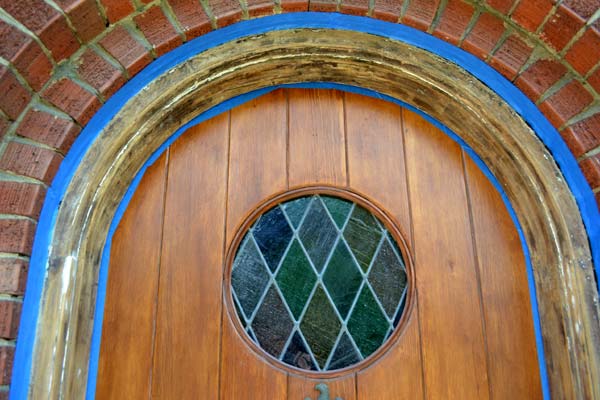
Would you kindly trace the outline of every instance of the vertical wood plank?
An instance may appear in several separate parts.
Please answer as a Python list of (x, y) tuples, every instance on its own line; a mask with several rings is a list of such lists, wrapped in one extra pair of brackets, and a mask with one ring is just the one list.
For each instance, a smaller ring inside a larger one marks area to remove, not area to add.
[(290, 187), (321, 183), (342, 186), (347, 185), (346, 172), (343, 109), (343, 94), (339, 91), (311, 89), (307, 90), (293, 89), (289, 91), (289, 183)]
[[(345, 97), (348, 162), (348, 176), (350, 187), (372, 198), (396, 220), (406, 239), (410, 241), (410, 224), (402, 129), (402, 111), (400, 107), (391, 103), (362, 96), (346, 93)], [(420, 353), (420, 342), (418, 326), (418, 304), (415, 303), (405, 330), (394, 347), (373, 366), (358, 374), (357, 397), (361, 400), (419, 399), (423, 397), (422, 388), (422, 365)]]
[(228, 114), (223, 114), (188, 130), (171, 148), (171, 159), (167, 187), (161, 274), (158, 301), (158, 316), (154, 362), (153, 397), (163, 399), (193, 398), (218, 399), (222, 285), (222, 257), (223, 251), (228, 152)]
[[(346, 153), (343, 92), (329, 90), (298, 90), (294, 89), (289, 91), (289, 145), (288, 152), (289, 156), (288, 169), (289, 183), (290, 187), (314, 184), (325, 184), (343, 186), (347, 186)], [(316, 398), (314, 388), (316, 381), (290, 374), (289, 380), (288, 399), (303, 399), (309, 396)], [(356, 378), (354, 373), (328, 381), (330, 389), (339, 391), (342, 395), (335, 391), (330, 392), (332, 396), (340, 396), (347, 400), (355, 399)]]
[(499, 194), (472, 160), (463, 153), (472, 214), (473, 226), (482, 291), (487, 341), (488, 345), (491, 389), (492, 398), (501, 399), (542, 399), (541, 387), (527, 280), (525, 260), (518, 234), (511, 218)]
[(404, 123), (408, 177), (410, 186), (410, 200), (414, 231), (414, 248), (424, 369), (427, 399), (489, 399), (489, 389), (483, 321), (474, 255), (460, 148), (449, 138), (418, 115), (405, 110)]
[(152, 355), (156, 306), (155, 307), (159, 275), (160, 254), (164, 208), (163, 204), (167, 164), (167, 158), (164, 154), (146, 172), (129, 204), (113, 237), (107, 286), (98, 373), (96, 399), (126, 398), (131, 399), (147, 399), (150, 393), (150, 379), (152, 368)]
[[(227, 239), (228, 247), (236, 228), (255, 204), (270, 195), (286, 188), (287, 102), (286, 93), (281, 89), (252, 101), (232, 110), (231, 121), (231, 132), (228, 209), (227, 220)], [(228, 313), (223, 314), (223, 338), (222, 353), (221, 400), (285, 399), (287, 390), (287, 375), (274, 367), (252, 352), (235, 329)]]
[(284, 90), (277, 90), (236, 108), (231, 111), (231, 141), (229, 179), (229, 193), (227, 227), (227, 244), (231, 240), (236, 228), (243, 220), (245, 215), (259, 202), (272, 194), (286, 189), (287, 184), (286, 169), (287, 123), (287, 98)]

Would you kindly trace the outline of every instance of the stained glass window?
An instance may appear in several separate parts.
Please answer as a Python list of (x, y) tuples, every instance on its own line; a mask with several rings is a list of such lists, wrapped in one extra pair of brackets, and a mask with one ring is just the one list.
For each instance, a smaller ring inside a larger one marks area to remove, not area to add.
[(234, 259), (231, 278), (231, 290), (237, 313), (248, 336), (264, 350), (284, 363), (305, 370), (328, 371), (344, 368), (357, 363), (371, 355), (384, 344), (398, 324), (404, 308), (407, 286), (406, 267), (397, 244), (383, 224), (369, 211), (357, 204), (341, 198), (323, 195), (311, 195), (280, 203), (260, 216), (243, 238)]

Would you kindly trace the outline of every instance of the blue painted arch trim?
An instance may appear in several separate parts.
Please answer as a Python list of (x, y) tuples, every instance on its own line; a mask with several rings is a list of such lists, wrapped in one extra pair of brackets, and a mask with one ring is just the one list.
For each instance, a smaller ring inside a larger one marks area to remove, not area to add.
[[(31, 259), (15, 358), (10, 396), (11, 400), (26, 399), (30, 381), (34, 341), (46, 269), (48, 250), (54, 228), (56, 215), (61, 201), (81, 160), (100, 132), (128, 100), (159, 75), (191, 57), (208, 49), (242, 37), (278, 30), (298, 28), (323, 28), (358, 31), (401, 41), (436, 54), (462, 67), (488, 86), (507, 102), (533, 129), (552, 154), (578, 204), (589, 238), (596, 272), (600, 272), (600, 215), (592, 193), (575, 159), (556, 130), (525, 95), (501, 75), (479, 59), (455, 47), (432, 36), (406, 26), (384, 22), (369, 18), (330, 13), (303, 13), (276, 15), (242, 22), (209, 33), (185, 44), (156, 60), (128, 82), (100, 109), (85, 127), (65, 158), (52, 184), (48, 190), (38, 225)], [(537, 306), (529, 256), (522, 233), (519, 229), (528, 265), (528, 277), (530, 286), (544, 397), (549, 399), (549, 390), (545, 366)], [(88, 398), (93, 398), (95, 379), (104, 291), (99, 287), (88, 389)], [(274, 88), (270, 88), (229, 100), (197, 117), (196, 123), (215, 115)], [(477, 156), (461, 139), (438, 122), (427, 118), (455, 139), (464, 147), (497, 187), (511, 211), (510, 205), (494, 177)], [(144, 171), (158, 156), (158, 151), (148, 161), (129, 189), (121, 204), (111, 227), (111, 235)], [(358, 88), (322, 83), (317, 87), (332, 87), (361, 93), (397, 102), (391, 98)], [(102, 266), (107, 265), (110, 242), (108, 239), (103, 255)], [(105, 280), (107, 268), (101, 267), (100, 285)], [(178, 130), (170, 141), (183, 131)], [(163, 151), (169, 141), (158, 150)]]

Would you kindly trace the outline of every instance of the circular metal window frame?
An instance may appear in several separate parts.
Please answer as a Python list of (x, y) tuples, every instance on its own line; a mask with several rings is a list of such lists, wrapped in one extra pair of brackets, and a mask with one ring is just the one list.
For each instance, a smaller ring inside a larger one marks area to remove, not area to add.
[[(224, 304), (228, 316), (238, 335), (257, 357), (261, 358), (277, 369), (298, 375), (321, 379), (332, 378), (357, 372), (368, 367), (390, 351), (403, 335), (405, 331), (412, 314), (416, 296), (413, 258), (401, 229), (392, 217), (372, 199), (351, 189), (324, 185), (297, 188), (277, 193), (263, 200), (252, 209), (238, 226), (226, 253), (223, 284)], [(313, 195), (322, 195), (336, 197), (352, 202), (364, 208), (379, 220), (387, 230), (398, 246), (405, 265), (407, 284), (404, 307), (398, 324), (393, 330), (392, 334), (381, 344), (379, 348), (359, 362), (343, 368), (329, 371), (318, 371), (302, 369), (288, 364), (271, 355), (248, 335), (237, 314), (233, 297), (231, 280), (233, 265), (239, 248), (246, 234), (258, 219), (262, 215), (280, 204), (298, 198)]]

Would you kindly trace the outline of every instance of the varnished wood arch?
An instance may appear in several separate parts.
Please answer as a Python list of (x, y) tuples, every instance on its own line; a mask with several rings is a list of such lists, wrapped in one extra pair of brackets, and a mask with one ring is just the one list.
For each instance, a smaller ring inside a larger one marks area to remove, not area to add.
[(502, 185), (517, 214), (529, 247), (534, 270), (551, 391), (555, 398), (600, 398), (599, 380), (600, 334), (596, 288), (587, 236), (575, 201), (551, 155), (529, 127), (498, 95), (460, 67), (424, 50), (404, 43), (365, 33), (325, 29), (297, 29), (273, 31), (228, 42), (191, 57), (155, 79), (126, 103), (102, 131), (80, 162), (58, 210), (42, 297), (34, 350), (30, 398), (84, 398), (87, 375), (98, 269), (108, 230), (120, 200), (145, 161), (174, 131), (200, 113), (235, 96), (265, 87), (287, 83), (325, 81), (367, 88), (403, 101), (420, 109), (453, 130), (480, 156)]

